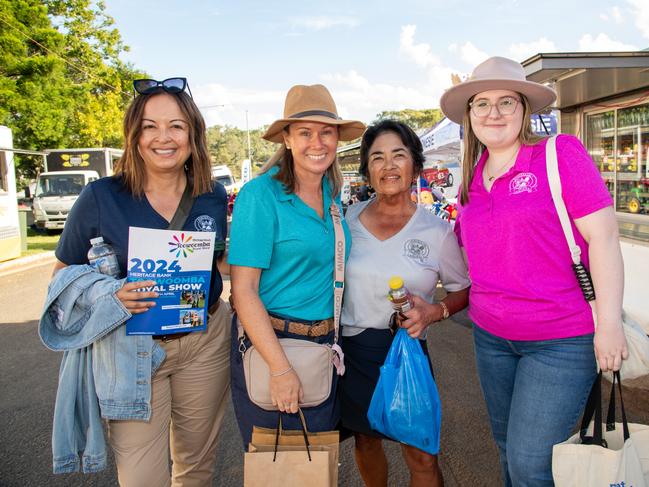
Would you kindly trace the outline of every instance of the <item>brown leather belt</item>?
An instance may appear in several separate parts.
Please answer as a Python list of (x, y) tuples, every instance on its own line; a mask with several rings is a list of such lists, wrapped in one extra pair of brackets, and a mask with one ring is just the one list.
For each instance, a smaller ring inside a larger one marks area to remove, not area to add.
[(293, 334), (311, 337), (316, 337), (325, 336), (334, 330), (334, 322), (333, 318), (313, 322), (313, 324), (308, 324), (291, 321), (271, 316), (270, 317), (271, 326), (276, 330)]
[[(188, 335), (193, 332), (181, 332), (177, 333), (160, 335), (153, 335), (152, 337), (153, 339), (162, 341), (166, 343), (167, 342), (181, 338)], [(208, 315), (212, 315), (218, 310), (220, 303), (220, 299), (208, 308)]]

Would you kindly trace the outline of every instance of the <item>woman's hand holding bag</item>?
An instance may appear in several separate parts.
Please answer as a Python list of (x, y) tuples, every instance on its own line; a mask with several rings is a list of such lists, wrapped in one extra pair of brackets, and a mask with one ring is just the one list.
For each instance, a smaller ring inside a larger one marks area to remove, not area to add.
[(396, 440), (414, 446), (435, 456), (439, 451), (441, 416), (441, 405), (438, 392), (426, 357), (418, 340), (409, 337), (405, 329), (400, 328), (397, 332), (381, 370), (379, 379), (367, 415), (372, 428)]
[(284, 373), (281, 372), (276, 375), (270, 374), (270, 391), (272, 402), (280, 412), (293, 413), (297, 413), (299, 408), (298, 404), (303, 401), (303, 389), (298, 376), (291, 367)]

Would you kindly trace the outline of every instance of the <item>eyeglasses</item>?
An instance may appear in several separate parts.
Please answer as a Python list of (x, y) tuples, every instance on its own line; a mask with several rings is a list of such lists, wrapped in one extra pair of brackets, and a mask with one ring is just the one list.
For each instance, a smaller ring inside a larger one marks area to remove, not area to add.
[(133, 85), (134, 89), (137, 93), (145, 95), (153, 93), (160, 88), (168, 93), (175, 94), (180, 93), (187, 89), (191, 97), (192, 95), (188, 85), (186, 78), (180, 77), (175, 77), (159, 81), (151, 79), (138, 79), (133, 81)]
[(492, 107), (496, 107), (498, 111), (501, 115), (512, 115), (516, 110), (517, 105), (520, 101), (519, 99), (509, 96), (500, 98), (494, 105), (485, 99), (481, 99), (471, 102), (469, 105), (473, 114), (477, 117), (481, 118), (486, 117), (491, 113)]

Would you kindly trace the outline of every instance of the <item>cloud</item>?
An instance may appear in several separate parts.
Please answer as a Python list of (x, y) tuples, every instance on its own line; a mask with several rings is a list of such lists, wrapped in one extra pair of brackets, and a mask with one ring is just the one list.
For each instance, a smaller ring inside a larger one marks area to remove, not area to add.
[(315, 31), (325, 30), (336, 27), (347, 27), (352, 28), (357, 26), (360, 24), (359, 20), (352, 17), (344, 16), (304, 16), (300, 17), (293, 17), (289, 18), (289, 22), (293, 27), (304, 28)]
[(649, 38), (649, 3), (645, 0), (627, 0), (627, 3), (631, 6), (632, 14), (633, 18), (635, 18), (635, 25), (641, 33), (645, 38)]
[(438, 57), (432, 54), (432, 50), (430, 45), (426, 43), (422, 43), (416, 44), (414, 38), (416, 30), (416, 25), (406, 25), (401, 27), (400, 42), (400, 51), (421, 67), (439, 65), (440, 61)]
[(490, 56), (488, 54), (480, 50), (473, 44), (468, 40), (464, 45), (460, 46), (453, 44), (449, 45), (449, 51), (455, 53), (459, 53), (461, 60), (473, 67), (479, 64), (488, 58)]
[(540, 39), (527, 43), (519, 43), (510, 45), (508, 52), (510, 57), (520, 62), (538, 53), (555, 52), (559, 52), (554, 43), (554, 42), (542, 36)]
[(210, 83), (192, 88), (195, 100), (205, 119), (207, 126), (220, 125), (229, 125), (238, 127), (242, 129), (246, 129), (246, 114), (248, 117), (248, 127), (253, 129), (270, 123), (282, 114), (285, 92), (269, 90), (265, 91), (259, 90), (251, 90), (228, 87), (222, 84)]
[(323, 75), (322, 80), (330, 90), (336, 102), (340, 117), (347, 118), (359, 119), (365, 122), (371, 122), (379, 112), (387, 110), (400, 110), (406, 108), (432, 108), (437, 105), (437, 98), (427, 85), (416, 86), (410, 84), (406, 86), (383, 83), (375, 83), (354, 70), (343, 73), (332, 73)]
[(601, 33), (594, 37), (590, 34), (585, 34), (580, 38), (579, 43), (578, 51), (593, 52), (620, 51), (634, 51), (639, 49), (635, 46), (611, 39), (605, 33)]
[(618, 6), (614, 6), (609, 9), (609, 13), (601, 13), (600, 18), (605, 21), (611, 20), (617, 24), (620, 24), (624, 23), (624, 18), (620, 9)]

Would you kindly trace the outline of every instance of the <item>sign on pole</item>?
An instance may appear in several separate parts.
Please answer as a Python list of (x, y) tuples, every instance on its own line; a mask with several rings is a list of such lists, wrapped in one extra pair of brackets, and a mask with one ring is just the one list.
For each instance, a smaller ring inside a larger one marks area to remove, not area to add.
[(251, 163), (250, 159), (245, 159), (242, 161), (241, 172), (241, 183), (244, 184), (250, 180), (251, 178), (251, 171), (252, 173)]

